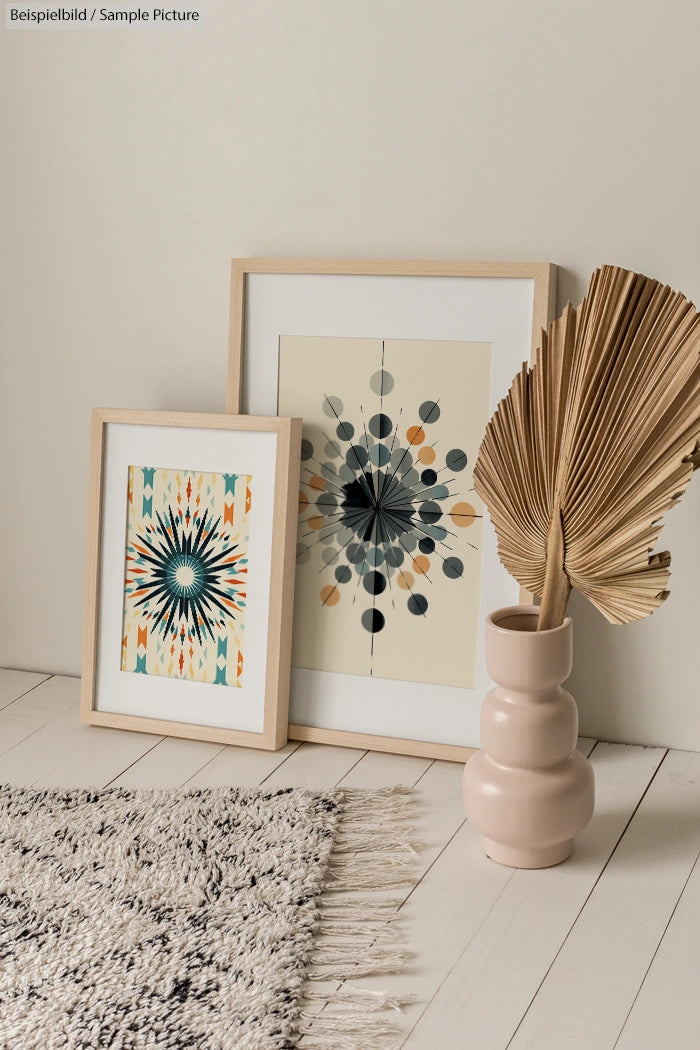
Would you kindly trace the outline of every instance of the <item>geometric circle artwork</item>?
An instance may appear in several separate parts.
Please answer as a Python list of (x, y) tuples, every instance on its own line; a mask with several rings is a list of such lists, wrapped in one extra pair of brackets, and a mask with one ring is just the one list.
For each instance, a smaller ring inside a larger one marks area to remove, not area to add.
[[(367, 403), (374, 407), (356, 418), (346, 411), (341, 397), (331, 391), (323, 394), (322, 412), (328, 423), (321, 439), (304, 438), (302, 446), (302, 489), (299, 503), (300, 525), (296, 559), (301, 566), (308, 562), (313, 547), (321, 546), (322, 569), (318, 592), (320, 603), (330, 608), (347, 599), (355, 603), (362, 626), (372, 637), (391, 629), (390, 615), (376, 607), (376, 599), (390, 589), (394, 608), (399, 601), (413, 617), (430, 616), (431, 586), (436, 574), (452, 582), (463, 578), (465, 531), (480, 516), (461, 492), (460, 475), (468, 465), (467, 452), (461, 448), (440, 448), (440, 423), (442, 412), (439, 399), (425, 399), (406, 417), (403, 408), (386, 412), (382, 398), (394, 391), (392, 404), (396, 404), (396, 379), (384, 366), (369, 377)], [(467, 539), (466, 546), (476, 549)]]

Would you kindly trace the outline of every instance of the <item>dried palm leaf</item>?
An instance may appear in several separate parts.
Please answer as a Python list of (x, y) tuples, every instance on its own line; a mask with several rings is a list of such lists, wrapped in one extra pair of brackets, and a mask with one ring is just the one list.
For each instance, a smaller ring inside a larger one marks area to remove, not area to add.
[(578, 309), (568, 306), (543, 336), (532, 370), (525, 363), (488, 425), (474, 471), (476, 490), (488, 507), (497, 533), (501, 562), (520, 584), (542, 598), (538, 631), (560, 625), (572, 587), (587, 597), (612, 623), (620, 624), (646, 617), (666, 599), (670, 553), (651, 553), (661, 530), (660, 517), (679, 500), (700, 460), (700, 315), (683, 296), (645, 276), (606, 265), (593, 274), (586, 297)]

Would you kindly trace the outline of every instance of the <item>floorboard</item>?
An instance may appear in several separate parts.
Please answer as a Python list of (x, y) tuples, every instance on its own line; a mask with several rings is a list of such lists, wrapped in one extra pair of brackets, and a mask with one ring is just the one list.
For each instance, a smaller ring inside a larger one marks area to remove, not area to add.
[(22, 695), (30, 691), (49, 677), (43, 674), (5, 669), (0, 669), (0, 710), (15, 702)]
[(0, 711), (0, 756), (14, 747), (23, 740), (37, 732), (40, 727), (36, 726), (25, 720), (15, 719)]
[(187, 780), (187, 785), (194, 787), (213, 787), (234, 785), (244, 787), (254, 787), (264, 782), (271, 773), (287, 760), (290, 755), (299, 748), (300, 744), (296, 742), (291, 742), (276, 752), (233, 746), (227, 746), (197, 772)]
[(667, 755), (650, 785), (625, 834), (565, 942), (513, 1040), (511, 1050), (538, 1050), (543, 1046), (571, 1047), (582, 1030), (586, 1032), (586, 1050), (608, 1050), (616, 1041), (696, 861), (700, 847), (700, 754), (673, 752)]
[(192, 777), (205, 765), (211, 761), (224, 749), (224, 745), (200, 741), (194, 741), (166, 736), (111, 781), (111, 785), (128, 788), (166, 788), (179, 787)]
[(3, 713), (11, 718), (29, 721), (37, 727), (55, 720), (64, 720), (74, 725), (78, 720), (80, 688), (80, 679), (63, 676), (53, 676), (35, 684), (32, 688), (21, 691), (17, 698), (3, 709)]
[(314, 743), (305, 743), (288, 756), (285, 762), (277, 766), (263, 781), (265, 787), (287, 787), (291, 786), (322, 790), (333, 788), (362, 758), (365, 752), (361, 750)]
[(618, 1040), (614, 1050), (656, 1050), (660, 1047), (669, 1045), (669, 1033), (673, 1031), (673, 1046), (679, 1048), (696, 1047), (700, 1041), (700, 997), (698, 993), (698, 976), (700, 970), (700, 863), (697, 858), (693, 869)]
[[(599, 744), (591, 753), (596, 775), (597, 805), (593, 820), (577, 839), (574, 855), (563, 865), (538, 871), (504, 869), (506, 880), (497, 904), (484, 913), (484, 902), (479, 901), (480, 909), (475, 915), (471, 879), (504, 879), (501, 867), (472, 853), (461, 873), (463, 910), (472, 920), (452, 944), (432, 947), (438, 969), (431, 967), (422, 999), (429, 1004), (405, 1044), (411, 1050), (438, 1046), (442, 1050), (461, 1050), (468, 1045), (484, 1050), (500, 1050), (507, 1046), (557, 953), (578, 916), (663, 757), (664, 750)], [(452, 886), (459, 885), (460, 869), (452, 870)], [(465, 823), (463, 835), (471, 839), (474, 830)], [(433, 868), (434, 872), (449, 854), (447, 849)], [(424, 936), (431, 939), (432, 913)], [(455, 913), (454, 897), (445, 906)]]
[(414, 955), (405, 973), (360, 980), (363, 987), (417, 997), (398, 1018), (404, 1050), (645, 1050), (667, 1043), (673, 1031), (673, 1048), (697, 1047), (700, 1016), (697, 976), (700, 963), (700, 754), (579, 741), (579, 750), (590, 754), (596, 771), (597, 798), (594, 819), (577, 840), (574, 856), (562, 866), (541, 871), (514, 871), (486, 859), (479, 834), (464, 820), (461, 798), (462, 767), (454, 763), (294, 741), (274, 752), (80, 725), (78, 679), (0, 670), (0, 782), (42, 786), (204, 787), (226, 785), (311, 788), (413, 786), (416, 793), (415, 840), (420, 845), (399, 917)]

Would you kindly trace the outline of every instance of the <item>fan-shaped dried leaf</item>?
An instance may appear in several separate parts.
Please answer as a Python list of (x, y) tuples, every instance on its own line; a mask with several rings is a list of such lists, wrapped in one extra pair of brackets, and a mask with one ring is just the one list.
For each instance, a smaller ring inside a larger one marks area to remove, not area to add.
[(524, 365), (487, 427), (474, 472), (476, 490), (487, 505), (497, 533), (501, 561), (521, 585), (543, 598), (538, 630), (561, 624), (572, 586), (581, 592), (612, 622), (619, 624), (642, 618), (655, 610), (667, 595), (669, 553), (651, 554), (660, 532), (659, 518), (679, 500), (700, 460), (700, 315), (683, 296), (640, 274), (605, 265), (593, 274), (585, 300), (576, 311), (570, 305), (545, 333), (532, 370)]

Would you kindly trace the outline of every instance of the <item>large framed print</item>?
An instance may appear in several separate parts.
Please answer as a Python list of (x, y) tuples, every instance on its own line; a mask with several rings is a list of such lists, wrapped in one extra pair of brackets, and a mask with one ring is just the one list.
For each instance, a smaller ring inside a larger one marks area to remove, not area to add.
[(293, 583), (301, 419), (95, 409), (92, 418), (86, 586), (80, 719), (91, 724), (274, 749), (286, 743), (287, 735)]
[(303, 416), (289, 737), (461, 760), (479, 743), (479, 704), (491, 684), (485, 668), (483, 622), (488, 611), (519, 602), (519, 587), (499, 563), (495, 534), (473, 487), (472, 470), (487, 422), (523, 362), (529, 358), (554, 310), (555, 266), (542, 263), (364, 262), (315, 260), (246, 259), (233, 261), (228, 410)]

